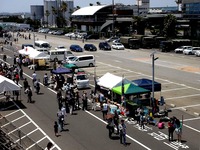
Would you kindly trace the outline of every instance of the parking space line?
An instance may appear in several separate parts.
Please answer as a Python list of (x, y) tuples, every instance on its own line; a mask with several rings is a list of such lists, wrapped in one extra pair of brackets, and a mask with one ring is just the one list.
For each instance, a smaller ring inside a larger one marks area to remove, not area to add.
[(182, 125), (188, 128), (197, 132), (200, 133), (200, 131), (194, 128), (192, 128), (192, 127), (185, 124)]
[(26, 124), (24, 124), (21, 126), (15, 129), (8, 133), (6, 134), (10, 134), (18, 130), (31, 123), (31, 121), (27, 122)]
[(166, 92), (178, 90), (189, 89), (188, 87), (184, 87), (182, 88), (178, 88), (165, 90), (162, 90), (162, 92)]
[(199, 96), (200, 94), (192, 94), (194, 95), (181, 96), (177, 97), (165, 98), (165, 100), (180, 99), (183, 98), (192, 97)]
[(200, 106), (200, 104), (195, 104), (197, 105), (190, 105), (178, 107), (170, 108), (172, 110), (180, 109), (185, 108), (196, 107)]
[(32, 148), (32, 147), (39, 143), (46, 138), (46, 136), (42, 138), (30, 146), (25, 150), (28, 150)]
[(200, 117), (195, 117), (197, 118), (192, 118), (182, 120), (185, 121), (183, 122), (187, 121), (200, 120)]
[[(13, 104), (14, 102), (15, 104), (18, 108), (19, 109), (20, 109), (21, 112), (30, 120), (31, 120), (31, 121), (39, 130), (45, 137), (47, 137), (48, 140), (53, 144), (55, 144), (57, 149), (60, 150), (62, 149), (48, 136), (36, 123), (21, 109), (19, 107), (13, 100)], [(30, 76), (29, 75), (29, 77), (30, 77)]]
[(5, 124), (1, 126), (2, 128), (8, 125), (9, 125), (9, 124), (21, 119), (22, 118), (26, 116), (24, 115), (21, 116)]
[(14, 111), (4, 116), (5, 118), (11, 115), (20, 111), (21, 110), (17, 110), (15, 111)]
[[(27, 134), (22, 137), (21, 136), (21, 140), (25, 138), (26, 137), (27, 137), (31, 134), (38, 130), (38, 128), (37, 128), (33, 130)], [(19, 139), (15, 141), (13, 142), (16, 143), (20, 141), (20, 139)]]

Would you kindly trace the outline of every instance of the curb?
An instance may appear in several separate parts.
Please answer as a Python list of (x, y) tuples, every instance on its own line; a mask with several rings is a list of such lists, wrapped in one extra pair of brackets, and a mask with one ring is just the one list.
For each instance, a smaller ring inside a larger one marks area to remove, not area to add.
[(196, 112), (194, 112), (194, 115), (199, 116), (200, 116), (200, 114)]

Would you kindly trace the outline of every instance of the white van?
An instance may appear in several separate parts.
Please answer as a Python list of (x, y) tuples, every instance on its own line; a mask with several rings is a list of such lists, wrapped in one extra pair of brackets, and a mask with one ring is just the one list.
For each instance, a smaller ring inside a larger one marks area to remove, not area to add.
[(45, 41), (41, 41), (39, 40), (34, 42), (35, 49), (36, 49), (41, 52), (47, 53), (48, 51), (48, 49), (49, 51), (51, 47), (49, 43)]
[(68, 56), (73, 56), (72, 52), (67, 50), (68, 49), (59, 49), (55, 50), (50, 50), (49, 49), (48, 54), (50, 57), (50, 61), (62, 61)]
[(69, 64), (73, 64), (79, 67), (89, 67), (87, 66), (91, 67), (95, 66), (95, 59), (94, 55), (83, 55), (79, 56), (76, 56), (73, 60), (69, 60), (68, 63)]

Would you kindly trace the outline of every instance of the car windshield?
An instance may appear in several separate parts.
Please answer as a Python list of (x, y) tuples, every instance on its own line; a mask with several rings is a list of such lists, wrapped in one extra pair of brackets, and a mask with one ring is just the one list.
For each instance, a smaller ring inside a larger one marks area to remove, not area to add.
[(73, 61), (76, 61), (77, 57), (75, 57), (71, 60)]
[(77, 80), (86, 80), (87, 78), (87, 76), (85, 75), (78, 75), (77, 78)]

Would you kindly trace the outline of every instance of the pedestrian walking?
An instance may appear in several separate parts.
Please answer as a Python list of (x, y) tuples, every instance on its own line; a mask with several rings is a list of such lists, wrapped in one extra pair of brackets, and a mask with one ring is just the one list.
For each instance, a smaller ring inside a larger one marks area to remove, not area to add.
[(54, 131), (56, 138), (58, 135), (58, 124), (56, 120), (54, 123)]
[(179, 119), (176, 118), (175, 121), (175, 131), (177, 135), (177, 141), (180, 142), (181, 142), (182, 134), (182, 124)]
[(108, 109), (108, 105), (107, 102), (104, 102), (102, 108), (103, 120), (106, 120), (107, 118)]
[(173, 122), (170, 118), (170, 121), (168, 123), (168, 139), (169, 141), (173, 141), (173, 133), (175, 129), (173, 125)]
[(115, 134), (119, 134), (119, 116), (117, 112), (117, 110), (115, 110), (113, 119), (115, 127), (117, 128), (117, 133)]
[(87, 93), (84, 91), (83, 90), (82, 101), (83, 105), (82, 110), (87, 110), (87, 102), (88, 98), (87, 97)]
[(126, 145), (126, 126), (123, 119), (122, 121), (121, 119), (121, 123), (119, 124), (120, 138), (120, 143)]
[(29, 85), (27, 89), (26, 89), (25, 93), (27, 93), (27, 97), (28, 97), (27, 103), (32, 103), (32, 91)]
[(34, 83), (37, 79), (37, 75), (35, 71), (34, 71), (32, 75), (32, 76), (33, 86), (34, 84)]
[(109, 118), (108, 121), (107, 128), (109, 132), (109, 138), (112, 139), (112, 135), (114, 132), (114, 123), (113, 118)]
[(25, 78), (23, 83), (24, 91), (27, 89), (29, 85), (27, 79)]
[(61, 110), (59, 109), (57, 113), (58, 121), (60, 129), (60, 131), (61, 133), (64, 129), (64, 116)]

